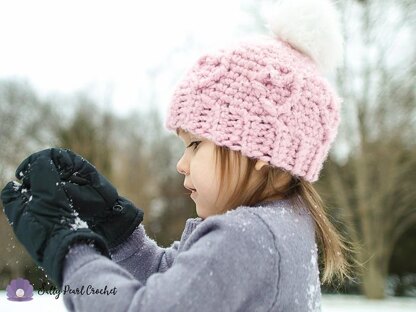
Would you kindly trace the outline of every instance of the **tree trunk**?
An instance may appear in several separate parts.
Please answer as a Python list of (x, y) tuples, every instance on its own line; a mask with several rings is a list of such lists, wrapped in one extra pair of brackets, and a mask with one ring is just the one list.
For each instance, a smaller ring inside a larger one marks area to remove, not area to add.
[(381, 299), (385, 298), (385, 292), (386, 274), (383, 273), (383, 269), (380, 267), (379, 262), (374, 256), (373, 258), (369, 259), (363, 270), (362, 275), (362, 290), (366, 297), (370, 299)]

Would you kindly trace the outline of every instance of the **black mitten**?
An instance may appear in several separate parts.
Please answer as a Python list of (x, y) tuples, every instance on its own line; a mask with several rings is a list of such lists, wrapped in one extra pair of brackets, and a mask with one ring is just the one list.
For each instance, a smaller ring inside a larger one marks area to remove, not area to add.
[(109, 248), (115, 247), (126, 239), (143, 220), (144, 213), (142, 209), (135, 207), (134, 204), (127, 199), (119, 195), (116, 189), (109, 181), (106, 177), (99, 173), (93, 165), (81, 156), (76, 154), (69, 149), (53, 148), (39, 153), (49, 154), (52, 161), (60, 174), (60, 183), (63, 188), (72, 202), (73, 208), (78, 212), (81, 219), (86, 221), (91, 229), (101, 235), (106, 239)]
[(12, 181), (7, 184), (1, 193), (1, 199), (3, 203), (5, 213), (14, 230), (16, 236), (25, 247), (38, 265), (42, 266), (52, 281), (60, 288), (62, 287), (62, 275), (64, 258), (71, 244), (82, 241), (89, 243), (94, 243), (95, 247), (104, 255), (110, 258), (107, 244), (103, 237), (89, 229), (86, 223), (79, 219), (65, 191), (62, 187), (60, 175), (47, 152), (39, 154), (34, 154), (29, 157), (21, 164), (16, 172), (16, 177), (23, 180), (23, 184)]

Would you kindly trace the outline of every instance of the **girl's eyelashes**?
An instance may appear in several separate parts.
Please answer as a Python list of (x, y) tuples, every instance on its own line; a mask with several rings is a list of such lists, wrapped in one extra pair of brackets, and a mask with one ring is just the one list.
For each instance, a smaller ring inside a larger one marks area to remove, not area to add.
[(202, 142), (200, 141), (194, 141), (190, 143), (187, 147), (187, 148), (193, 146), (191, 145), (195, 145), (194, 150), (198, 147), (197, 146)]

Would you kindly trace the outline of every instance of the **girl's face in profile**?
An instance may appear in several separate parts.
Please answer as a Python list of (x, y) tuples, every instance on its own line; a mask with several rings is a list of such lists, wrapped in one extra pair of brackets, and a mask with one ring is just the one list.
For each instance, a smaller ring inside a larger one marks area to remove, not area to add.
[(196, 205), (196, 209), (198, 216), (204, 219), (209, 216), (222, 213), (224, 208), (220, 205), (226, 202), (226, 192), (222, 192), (216, 203), (217, 196), (220, 192), (219, 187), (220, 182), (219, 180), (220, 174), (219, 170), (215, 167), (215, 144), (211, 141), (179, 129), (179, 136), (183, 142), (185, 147), (185, 151), (177, 164), (177, 168), (178, 172), (184, 175), (184, 186), (189, 189), (193, 189), (191, 196)]

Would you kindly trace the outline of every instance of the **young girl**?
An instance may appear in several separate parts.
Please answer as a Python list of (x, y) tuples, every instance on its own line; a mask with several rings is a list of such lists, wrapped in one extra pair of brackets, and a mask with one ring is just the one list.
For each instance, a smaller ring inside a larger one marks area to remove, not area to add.
[[(190, 191), (198, 216), (187, 220), (180, 241), (176, 241), (168, 248), (162, 248), (148, 237), (142, 223), (124, 240), (110, 246), (111, 261), (99, 238), (91, 236), (95, 246), (80, 242), (74, 243), (64, 261), (62, 287), (66, 307), (73, 311), (320, 311), (321, 294), (319, 277), (317, 239), (320, 244), (324, 269), (323, 282), (328, 282), (335, 276), (346, 276), (348, 267), (344, 255), (346, 247), (325, 215), (322, 201), (312, 185), (317, 179), (338, 129), (340, 99), (323, 76), (338, 63), (343, 48), (336, 9), (329, 0), (313, 1), (286, 1), (276, 7), (270, 25), (273, 32), (271, 36), (247, 40), (201, 57), (176, 88), (165, 126), (175, 132), (184, 143), (185, 150), (177, 165), (178, 172), (184, 175), (184, 187)], [(2, 197), (9, 217), (11, 197), (4, 191)], [(76, 209), (82, 206), (80, 199), (72, 198), (71, 205)], [(28, 170), (21, 176), (35, 175)], [(96, 292), (84, 293), (88, 287)]]

